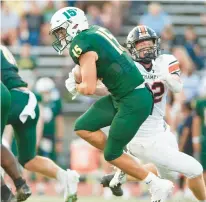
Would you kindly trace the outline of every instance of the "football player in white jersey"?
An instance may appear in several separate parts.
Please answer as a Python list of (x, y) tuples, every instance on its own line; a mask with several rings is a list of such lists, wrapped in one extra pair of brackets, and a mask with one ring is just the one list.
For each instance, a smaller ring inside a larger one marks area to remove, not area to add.
[[(178, 145), (175, 136), (171, 133), (169, 125), (164, 120), (166, 105), (166, 100), (168, 89), (175, 93), (182, 91), (182, 84), (179, 77), (180, 72), (178, 60), (172, 55), (160, 53), (160, 40), (152, 29), (146, 26), (136, 26), (129, 34), (127, 38), (127, 48), (145, 80), (150, 86), (154, 95), (154, 103), (155, 101), (153, 112), (141, 126), (136, 135), (128, 145), (127, 148), (130, 154), (136, 157), (137, 161), (140, 159), (145, 163), (152, 163), (156, 166), (157, 172), (160, 177), (172, 180), (176, 179), (178, 172), (186, 176), (188, 180), (188, 186), (199, 201), (206, 202), (206, 190), (202, 175), (203, 169), (200, 163), (190, 156), (183, 153), (178, 150)], [(113, 194), (122, 195), (121, 184), (127, 181), (134, 181), (137, 179), (133, 179), (129, 176), (126, 176), (120, 169), (113, 175), (108, 175), (103, 177), (102, 182), (103, 186), (109, 186), (112, 190)], [(154, 167), (148, 165), (147, 169), (154, 173)]]

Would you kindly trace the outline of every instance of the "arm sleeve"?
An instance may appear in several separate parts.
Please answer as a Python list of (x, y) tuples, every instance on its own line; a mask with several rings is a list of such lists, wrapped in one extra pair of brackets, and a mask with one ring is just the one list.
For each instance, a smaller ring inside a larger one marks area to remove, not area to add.
[(170, 57), (170, 61), (168, 67), (170, 75), (171, 74), (177, 74), (179, 77), (180, 73), (180, 69), (178, 60), (172, 55)]

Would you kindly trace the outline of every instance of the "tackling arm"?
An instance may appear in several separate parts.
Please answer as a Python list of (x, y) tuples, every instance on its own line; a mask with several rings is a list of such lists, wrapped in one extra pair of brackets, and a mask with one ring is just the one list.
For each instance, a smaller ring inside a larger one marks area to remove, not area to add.
[(182, 91), (183, 85), (180, 79), (179, 75), (175, 74), (169, 74), (165, 76), (164, 80), (166, 84), (171, 91), (175, 93), (180, 93)]

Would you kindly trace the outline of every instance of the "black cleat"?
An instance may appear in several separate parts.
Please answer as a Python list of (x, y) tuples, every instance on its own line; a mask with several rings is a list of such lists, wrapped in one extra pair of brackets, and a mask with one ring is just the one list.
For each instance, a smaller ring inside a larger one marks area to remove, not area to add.
[(114, 187), (113, 188), (109, 186), (111, 180), (113, 179), (114, 175), (115, 174), (109, 174), (111, 175), (106, 175), (101, 179), (101, 183), (103, 186), (104, 187), (109, 187), (111, 190), (113, 194), (113, 195), (117, 196), (121, 196), (123, 195), (123, 191), (121, 187), (122, 184), (120, 183), (118, 184)]
[(31, 196), (32, 193), (29, 186), (26, 184), (26, 181), (21, 187), (17, 189), (17, 193), (16, 196), (18, 202), (24, 201), (30, 196)]

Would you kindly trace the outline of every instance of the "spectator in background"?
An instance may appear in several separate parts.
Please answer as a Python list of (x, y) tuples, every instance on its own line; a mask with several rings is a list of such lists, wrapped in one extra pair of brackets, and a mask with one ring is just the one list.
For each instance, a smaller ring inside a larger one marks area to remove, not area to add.
[(183, 83), (183, 92), (185, 97), (185, 101), (189, 101), (188, 102), (195, 98), (198, 94), (198, 89), (197, 87), (199, 83), (199, 78), (194, 72), (195, 68), (194, 64), (188, 54), (184, 47), (178, 47), (178, 46), (173, 48), (173, 52), (172, 54), (176, 57), (179, 62), (179, 64), (181, 71), (181, 79)]
[(56, 8), (56, 10), (58, 10), (62, 8), (67, 7), (69, 6), (68, 1), (57, 1), (55, 2)]
[(140, 24), (142, 24), (152, 28), (158, 35), (162, 35), (161, 34), (165, 27), (167, 27), (171, 25), (171, 21), (170, 18), (167, 13), (165, 13), (162, 9), (160, 4), (156, 2), (153, 2), (149, 4), (148, 9), (148, 13), (143, 15), (140, 19), (139, 25)]
[[(58, 157), (62, 152), (62, 147), (64, 131), (64, 119), (62, 113), (62, 108), (61, 99), (58, 91), (53, 80), (47, 77), (44, 77), (37, 80), (35, 88), (36, 91), (35, 91), (37, 99), (41, 105), (41, 112), (40, 110), (41, 117), (43, 121), (43, 127), (42, 125), (43, 130), (38, 150), (39, 155), (46, 157), (47, 157), (55, 162), (59, 165), (58, 161)], [(36, 187), (38, 195), (39, 194), (43, 194), (45, 190), (45, 185), (41, 181), (45, 178), (41, 175), (37, 175), (37, 183)]]
[(34, 70), (36, 67), (36, 58), (32, 56), (31, 55), (31, 48), (30, 44), (26, 44), (26, 43), (22, 45), (20, 56), (16, 59), (18, 66), (20, 70)]
[(27, 43), (29, 43), (30, 33), (28, 28), (28, 24), (26, 19), (23, 17), (22, 17), (20, 21), (19, 30), (19, 37), (18, 35), (20, 43), (20, 44)]
[(96, 24), (95, 25), (103, 26), (103, 23), (100, 17), (100, 9), (95, 5), (92, 4), (88, 6), (87, 9), (87, 18), (90, 25)]
[(173, 47), (179, 45), (183, 45), (184, 40), (183, 37), (179, 36), (176, 36), (172, 26), (168, 26), (164, 28), (161, 35), (161, 47), (166, 54), (171, 53)]
[(52, 38), (51, 35), (48, 34), (48, 31), (50, 27), (50, 24), (48, 23), (46, 23), (41, 26), (40, 39), (40, 45), (51, 46), (52, 42)]
[(39, 45), (40, 37), (40, 30), (41, 26), (43, 23), (43, 17), (41, 13), (41, 11), (38, 6), (36, 2), (32, 1), (30, 7), (30, 8), (28, 12), (25, 16), (26, 19), (28, 24), (29, 33), (29, 38), (28, 43), (34, 46), (35, 46)]
[(7, 2), (2, 1), (1, 4), (1, 41), (6, 45), (16, 45), (18, 37), (17, 36), (17, 30), (19, 23), (19, 18), (18, 14), (17, 14), (12, 10), (8, 7)]
[[(117, 1), (114, 1), (110, 2), (105, 2), (102, 7), (101, 17), (102, 23), (103, 21), (103, 26), (107, 28), (115, 35), (117, 35), (119, 33), (121, 26), (122, 20), (121, 3), (122, 2)], [(114, 8), (115, 6), (115, 10)]]
[(204, 60), (203, 51), (201, 49), (200, 45), (198, 41), (198, 37), (197, 36), (195, 30), (192, 26), (190, 26), (186, 28), (184, 36), (185, 37), (185, 41), (184, 46), (186, 49), (189, 55), (195, 64), (197, 68), (197, 70), (200, 70), (204, 68)]
[(57, 160), (57, 153), (61, 153), (62, 144), (62, 140), (64, 133), (64, 120), (62, 114), (62, 107), (61, 100), (59, 92), (56, 88), (54, 83), (53, 80), (47, 77), (44, 77), (39, 79), (36, 83), (36, 91), (38, 95), (39, 93), (38, 100), (41, 102), (42, 106), (42, 117), (44, 122), (43, 131), (43, 136), (40, 143), (39, 150), (40, 155), (43, 156), (47, 157), (55, 161)]
[(54, 6), (54, 2), (50, 0), (47, 2), (47, 4), (43, 11), (43, 19), (44, 23), (49, 23), (52, 16), (55, 12), (56, 10)]
[(183, 123), (181, 129), (180, 135), (179, 146), (180, 151), (181, 151), (191, 156), (193, 156), (193, 151), (192, 134), (192, 125), (193, 117), (192, 108), (190, 102), (184, 102), (182, 106), (181, 113), (182, 113), (184, 118)]

